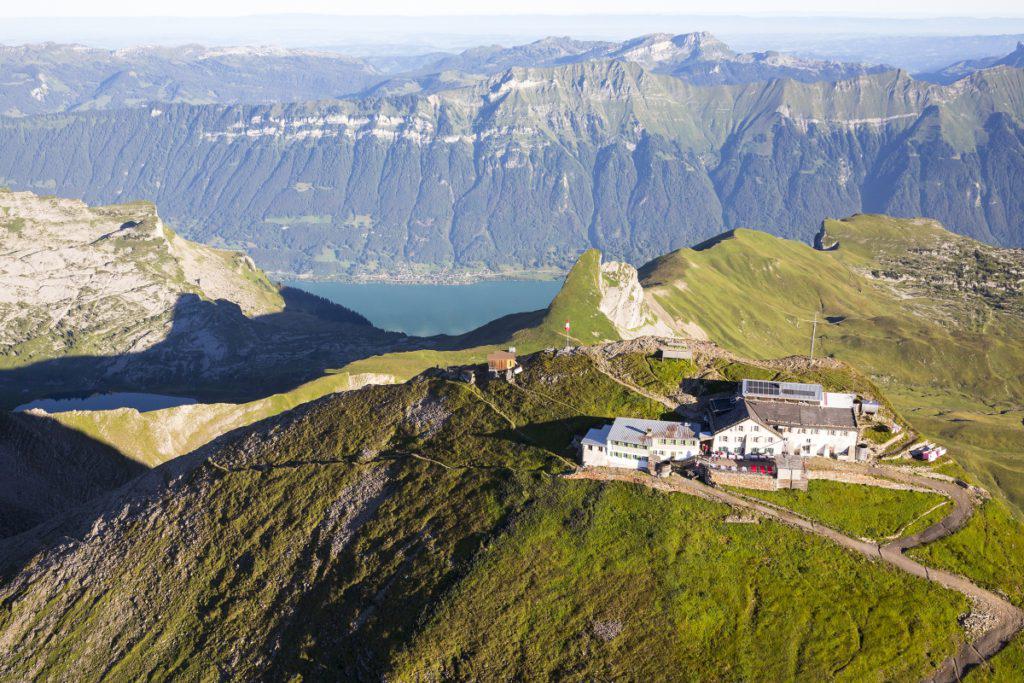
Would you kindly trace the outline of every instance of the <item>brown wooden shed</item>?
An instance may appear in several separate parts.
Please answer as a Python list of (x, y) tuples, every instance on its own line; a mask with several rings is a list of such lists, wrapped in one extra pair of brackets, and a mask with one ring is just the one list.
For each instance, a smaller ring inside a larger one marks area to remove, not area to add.
[(516, 356), (514, 353), (506, 351), (498, 351), (487, 354), (488, 369), (492, 372), (504, 372), (515, 368), (517, 364)]

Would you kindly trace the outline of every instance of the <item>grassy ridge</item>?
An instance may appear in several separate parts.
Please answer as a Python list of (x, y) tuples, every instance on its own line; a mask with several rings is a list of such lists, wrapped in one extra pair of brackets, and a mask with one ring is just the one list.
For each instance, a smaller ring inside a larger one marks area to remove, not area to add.
[[(656, 417), (664, 407), (611, 381), (584, 355), (543, 354), (521, 375), (518, 387), (499, 380), (478, 388), (438, 379), (364, 388), (353, 394), (323, 399), (231, 441), (207, 465), (182, 458), (150, 474), (160, 485), (136, 487), (131, 505), (113, 504), (95, 534), (56, 527), (54, 553), (15, 568), (0, 585), (0, 678), (115, 678), (409, 679), (424, 671), (452, 678), (603, 678), (669, 671), (699, 671), (749, 680), (823, 676), (858, 680), (871, 671), (889, 678), (920, 678), (955, 648), (961, 637), (956, 618), (967, 609), (962, 597), (778, 524), (729, 525), (725, 506), (629, 486), (565, 481), (553, 475), (566, 468), (559, 456), (584, 426), (616, 413)], [(67, 546), (70, 531), (83, 540)]]
[(736, 230), (700, 247), (675, 251), (641, 268), (642, 282), (654, 298), (678, 321), (698, 325), (712, 339), (730, 350), (756, 359), (808, 353), (815, 312), (819, 320), (816, 353), (835, 356), (868, 373), (896, 403), (896, 407), (925, 434), (959, 446), (958, 453), (971, 474), (1008, 499), (1019, 513), (1024, 502), (1024, 430), (1019, 429), (1024, 401), (1024, 320), (1019, 313), (1021, 298), (1014, 285), (993, 263), (1019, 269), (1019, 257), (952, 234), (931, 222), (864, 215), (825, 223), (825, 244), (838, 246), (828, 252), (752, 230)]
[(115, 449), (132, 460), (152, 467), (195, 450), (229, 431), (244, 427), (330, 394), (359, 388), (368, 383), (387, 383), (391, 377), (384, 375), (362, 375), (343, 372), (323, 376), (289, 391), (241, 404), (228, 403), (187, 405), (141, 413), (131, 408), (97, 411), (69, 411), (51, 415), (52, 419)]

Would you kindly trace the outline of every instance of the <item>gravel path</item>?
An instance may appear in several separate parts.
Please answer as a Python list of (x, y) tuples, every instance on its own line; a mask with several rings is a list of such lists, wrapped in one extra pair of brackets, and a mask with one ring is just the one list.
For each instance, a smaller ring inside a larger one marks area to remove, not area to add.
[(959, 652), (945, 661), (927, 680), (939, 683), (958, 681), (970, 669), (980, 665), (1004, 647), (1024, 626), (1024, 613), (1002, 597), (973, 583), (964, 577), (926, 566), (906, 556), (904, 550), (948, 536), (963, 527), (974, 512), (978, 499), (971, 491), (954, 483), (902, 471), (895, 468), (854, 463), (839, 463), (824, 460), (816, 467), (845, 470), (890, 479), (929, 489), (950, 498), (953, 503), (951, 513), (935, 524), (916, 534), (881, 544), (856, 539), (783, 508), (767, 504), (678, 476), (662, 479), (639, 473), (597, 469), (581, 470), (567, 478), (628, 481), (668, 492), (679, 492), (725, 503), (734, 507), (748, 509), (805, 531), (825, 537), (842, 546), (873, 559), (880, 559), (901, 570), (964, 594), (975, 604), (975, 608), (989, 615), (982, 633), (962, 646)]

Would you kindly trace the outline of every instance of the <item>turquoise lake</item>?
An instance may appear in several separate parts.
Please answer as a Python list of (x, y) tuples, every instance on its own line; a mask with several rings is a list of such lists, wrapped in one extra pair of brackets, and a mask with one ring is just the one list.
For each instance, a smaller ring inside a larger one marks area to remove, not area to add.
[(121, 392), (94, 394), (87, 397), (52, 399), (40, 399), (16, 407), (15, 412), (40, 408), (51, 414), (76, 410), (109, 410), (128, 407), (144, 412), (185, 405), (195, 404), (196, 400), (192, 398), (145, 393)]
[(363, 283), (292, 281), (285, 284), (326, 298), (362, 314), (379, 328), (419, 336), (442, 334), (457, 334), (469, 331), (501, 316), (545, 308), (561, 288), (562, 280), (498, 280), (458, 285)]

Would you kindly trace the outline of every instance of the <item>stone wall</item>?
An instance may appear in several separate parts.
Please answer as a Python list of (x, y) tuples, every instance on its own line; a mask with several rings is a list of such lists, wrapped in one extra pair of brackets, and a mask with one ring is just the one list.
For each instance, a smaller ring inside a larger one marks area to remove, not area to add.
[(807, 469), (805, 473), (805, 478), (811, 480), (829, 480), (844, 483), (868, 485), (883, 488), (912, 491), (929, 492), (928, 489), (905, 484), (882, 478), (851, 472), (832, 470)]
[(759, 490), (774, 491), (778, 487), (775, 478), (761, 474), (744, 473), (725, 470), (708, 469), (709, 474), (711, 481), (717, 485), (732, 486)]

